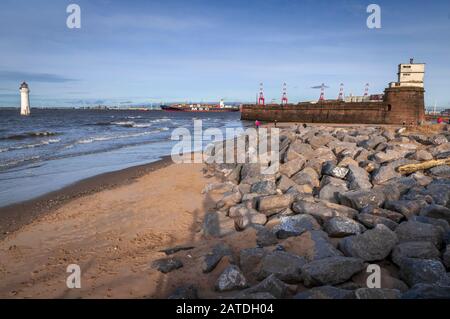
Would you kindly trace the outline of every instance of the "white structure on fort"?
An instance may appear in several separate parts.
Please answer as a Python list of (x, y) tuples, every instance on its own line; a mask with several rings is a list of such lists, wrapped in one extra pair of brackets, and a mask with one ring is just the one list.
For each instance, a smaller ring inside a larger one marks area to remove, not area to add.
[(397, 87), (419, 87), (424, 88), (424, 84), (425, 64), (423, 63), (414, 63), (413, 59), (410, 59), (410, 64), (400, 64), (398, 74), (398, 82), (394, 82), (390, 83), (390, 88)]
[(20, 87), (21, 101), (21, 114), (22, 116), (26, 116), (30, 115), (30, 108), (29, 93), (30, 91), (27, 83), (25, 82), (23, 82)]

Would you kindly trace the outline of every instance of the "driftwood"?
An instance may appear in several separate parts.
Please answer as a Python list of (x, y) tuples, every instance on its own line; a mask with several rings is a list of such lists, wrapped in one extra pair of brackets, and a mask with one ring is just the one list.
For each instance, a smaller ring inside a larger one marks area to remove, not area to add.
[(398, 172), (402, 174), (409, 174), (413, 173), (417, 171), (429, 169), (437, 166), (444, 165), (449, 165), (450, 163), (450, 158), (445, 158), (447, 159), (433, 160), (427, 161), (417, 164), (412, 164), (401, 166), (398, 168)]

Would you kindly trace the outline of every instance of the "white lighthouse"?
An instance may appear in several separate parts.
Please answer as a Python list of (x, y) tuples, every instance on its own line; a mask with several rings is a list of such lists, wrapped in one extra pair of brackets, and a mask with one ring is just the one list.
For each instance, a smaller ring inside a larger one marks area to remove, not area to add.
[(27, 83), (25, 82), (23, 82), (20, 87), (21, 99), (21, 114), (22, 116), (26, 116), (30, 115), (30, 108), (29, 95), (29, 91), (30, 91)]

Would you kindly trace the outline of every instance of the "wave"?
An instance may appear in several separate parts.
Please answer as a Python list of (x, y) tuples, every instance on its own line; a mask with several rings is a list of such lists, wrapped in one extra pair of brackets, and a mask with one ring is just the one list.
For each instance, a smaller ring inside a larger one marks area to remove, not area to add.
[[(159, 133), (164, 131), (168, 131), (169, 129), (168, 127), (164, 127), (162, 128), (153, 130), (139, 133), (118, 135), (108, 136), (91, 137), (80, 140), (74, 143), (77, 144), (89, 144), (95, 142), (107, 141), (111, 140), (120, 139), (130, 138), (144, 136)], [(70, 148), (74, 145), (70, 145), (65, 148)]]
[(58, 143), (62, 140), (59, 139), (48, 139), (50, 140), (46, 140), (39, 143), (31, 144), (20, 145), (8, 147), (9, 148), (0, 149), (0, 153), (2, 152), (13, 151), (17, 150), (34, 148), (44, 146), (51, 144)]
[(0, 167), (2, 168), (14, 166), (28, 161), (31, 161), (40, 159), (40, 156), (31, 156), (33, 157), (24, 158), (17, 160), (4, 163), (0, 163)]
[(0, 140), (20, 140), (30, 138), (36, 138), (54, 136), (59, 135), (59, 133), (53, 132), (43, 131), (40, 131), (36, 132), (28, 132), (17, 134), (1, 137), (0, 136)]

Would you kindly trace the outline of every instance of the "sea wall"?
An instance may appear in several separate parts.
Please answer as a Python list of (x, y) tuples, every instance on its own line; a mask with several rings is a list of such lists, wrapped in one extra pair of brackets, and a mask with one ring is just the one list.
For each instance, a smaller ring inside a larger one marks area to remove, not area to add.
[(425, 120), (424, 101), (424, 92), (423, 88), (401, 87), (403, 88), (389, 88), (385, 90), (384, 100), (381, 102), (347, 102), (334, 100), (324, 101), (320, 101), (316, 104), (308, 103), (303, 103), (284, 105), (274, 104), (262, 106), (258, 105), (243, 105), (241, 108), (241, 120), (248, 120), (272, 121), (287, 122), (322, 123), (374, 124), (419, 124)]

